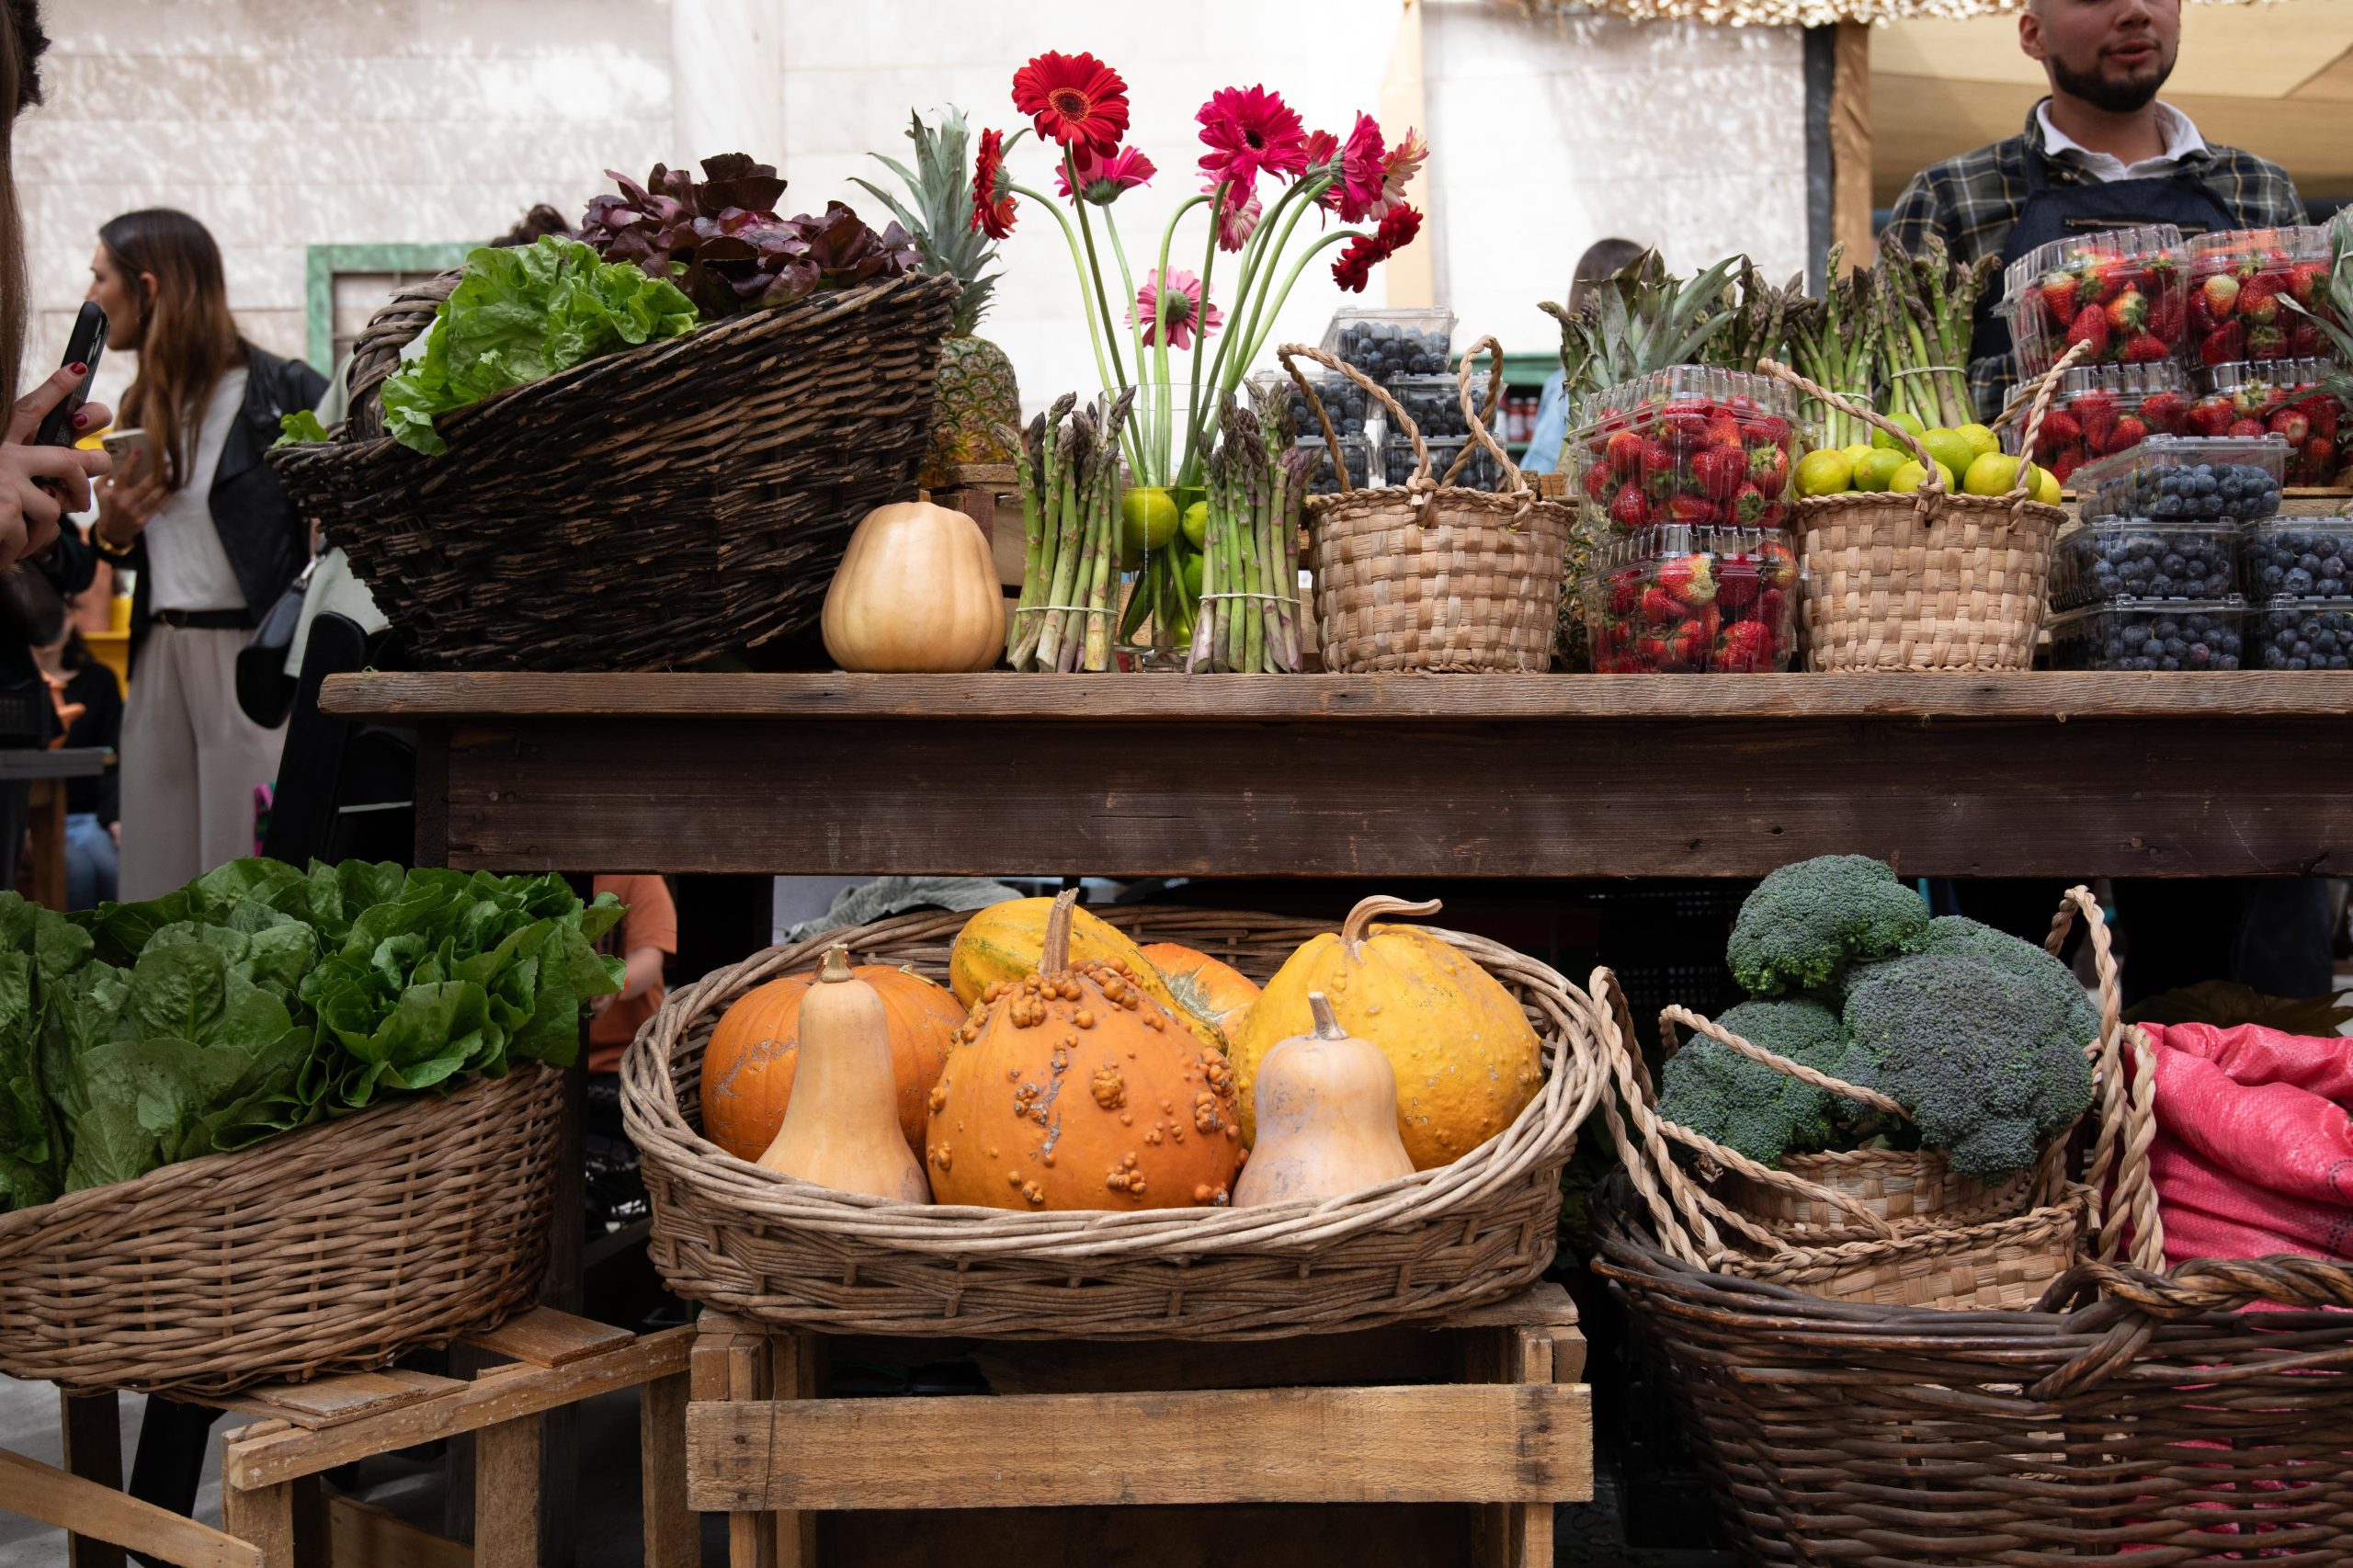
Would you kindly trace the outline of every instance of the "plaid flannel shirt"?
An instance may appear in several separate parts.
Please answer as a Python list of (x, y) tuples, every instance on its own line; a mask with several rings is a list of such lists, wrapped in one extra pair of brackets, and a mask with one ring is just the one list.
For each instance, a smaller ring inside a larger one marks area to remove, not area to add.
[[(2001, 255), (2027, 195), (2027, 159), (2041, 158), (2048, 184), (2089, 186), (2100, 183), (2071, 160), (2047, 152), (2038, 107), (2028, 114), (2024, 133), (1928, 166), (1913, 176), (1893, 209), (1887, 233), (1915, 253), (1930, 233), (1941, 236), (1956, 262), (1972, 263), (1987, 255)], [(2182, 159), (2180, 166), (2197, 176), (2241, 229), (2302, 224), (2306, 210), (2289, 175), (2275, 164), (2237, 149), (2211, 145)], [(1981, 415), (1989, 418), (2003, 407), (2014, 380), (2008, 358), (1973, 359), (1969, 369), (1972, 391)]]

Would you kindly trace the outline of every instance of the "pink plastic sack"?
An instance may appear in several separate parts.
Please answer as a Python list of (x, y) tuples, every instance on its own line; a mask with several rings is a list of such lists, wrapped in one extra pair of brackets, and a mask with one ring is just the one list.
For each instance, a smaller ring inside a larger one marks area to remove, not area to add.
[(2247, 1257), (2293, 1252), (2333, 1260), (2353, 1260), (2353, 1039), (2296, 1037), (2251, 1024), (2224, 1029), (2202, 1024), (2143, 1027), (2155, 1050), (2154, 1108), (2158, 1130), (2149, 1153), (2169, 1266), (2193, 1257)]

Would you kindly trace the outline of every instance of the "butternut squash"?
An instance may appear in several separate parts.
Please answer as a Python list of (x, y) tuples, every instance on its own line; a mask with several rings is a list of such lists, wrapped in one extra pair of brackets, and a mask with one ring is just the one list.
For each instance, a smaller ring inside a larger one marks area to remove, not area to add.
[(905, 1202), (929, 1202), (926, 1176), (900, 1130), (889, 1017), (876, 989), (853, 974), (845, 946), (829, 949), (816, 983), (801, 1001), (799, 1057), (792, 1093), (776, 1138), (757, 1162), (762, 1167), (832, 1188)]
[(822, 637), (828, 653), (847, 671), (962, 673), (989, 669), (1003, 656), (1005, 636), (1004, 598), (988, 543), (975, 521), (961, 512), (926, 503), (898, 503), (874, 508), (856, 526), (828, 588), (821, 614)]
[(1234, 1187), (1235, 1207), (1324, 1199), (1410, 1175), (1415, 1167), (1398, 1133), (1396, 1074), (1379, 1047), (1343, 1031), (1324, 992), (1308, 994), (1315, 1027), (1310, 1034), (1285, 1040), (1271, 1049), (1260, 1064), (1255, 1088), (1256, 1144)]

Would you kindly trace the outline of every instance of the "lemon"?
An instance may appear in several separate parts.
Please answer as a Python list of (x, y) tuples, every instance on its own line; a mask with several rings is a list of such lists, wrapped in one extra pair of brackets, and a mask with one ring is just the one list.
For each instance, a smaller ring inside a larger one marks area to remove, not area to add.
[(1965, 473), (1979, 454), (1977, 450), (1967, 438), (1951, 428), (1931, 428), (1922, 436), (1922, 443), (1935, 460), (1954, 474)]
[(1901, 453), (1888, 449), (1875, 449), (1854, 466), (1852, 483), (1854, 490), (1869, 492), (1883, 492), (1891, 489), (1891, 481), (1898, 470), (1907, 465), (1907, 460)]
[(1847, 492), (1851, 486), (1854, 464), (1844, 452), (1824, 449), (1805, 454), (1797, 466), (1796, 480), (1799, 494), (1806, 496), (1821, 496)]
[(1861, 442), (1840, 449), (1853, 465), (1859, 466), (1874, 449), (1869, 442)]
[(1166, 546), (1179, 528), (1179, 513), (1166, 488), (1140, 486), (1128, 489), (1121, 498), (1123, 555), (1132, 560)]
[(1999, 451), (2000, 448), (1999, 438), (1993, 430), (1981, 423), (1969, 423), (1957, 427), (1955, 432), (1968, 441), (1978, 455)]
[(2037, 465), (2029, 465), (2032, 485), (2032, 498), (2040, 503), (2052, 506), (2060, 506), (2062, 499), (2062, 486), (2052, 472)]
[(1179, 526), (1186, 539), (1197, 551), (1204, 547), (1208, 510), (1206, 501), (1196, 501), (1185, 509)]
[[(1904, 463), (1895, 471), (1887, 488), (1895, 493), (1910, 493), (1918, 489), (1927, 472), (1916, 460)], [(1950, 470), (1941, 461), (1937, 466), (1940, 479), (1949, 493), (1954, 487)]]
[[(1888, 420), (1915, 437), (1924, 434), (1927, 427), (1915, 415), (1899, 412), (1887, 415)], [(1898, 450), (1909, 449), (1889, 432), (1875, 427), (1870, 444), (1876, 449)]]
[(1981, 496), (1997, 496), (2006, 494), (2016, 482), (2018, 458), (1991, 451), (1977, 457), (1965, 471), (1962, 486), (1965, 494)]

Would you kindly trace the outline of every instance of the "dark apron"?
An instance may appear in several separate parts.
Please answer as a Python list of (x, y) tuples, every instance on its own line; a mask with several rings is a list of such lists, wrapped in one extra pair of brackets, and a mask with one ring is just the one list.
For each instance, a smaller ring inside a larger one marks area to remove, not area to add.
[[(2173, 224), (2188, 236), (2236, 228), (2236, 220), (2193, 173), (2178, 168), (2167, 176), (2102, 183), (2051, 185), (2042, 154), (2029, 148), (2026, 162), (2027, 194), (2001, 255), (2005, 270), (2040, 245), (2075, 234), (2157, 224)], [(1971, 353), (1972, 361), (2011, 356), (2012, 337), (2007, 322), (1995, 312), (2004, 294), (1999, 275), (1978, 301)]]

